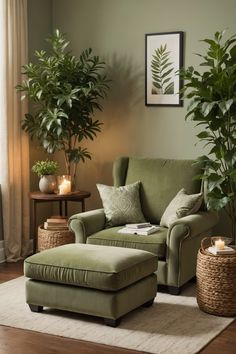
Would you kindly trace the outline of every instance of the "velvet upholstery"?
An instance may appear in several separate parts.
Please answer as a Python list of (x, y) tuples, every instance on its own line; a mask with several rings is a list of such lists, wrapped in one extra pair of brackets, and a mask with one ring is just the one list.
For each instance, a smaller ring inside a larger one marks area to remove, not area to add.
[(157, 280), (155, 274), (152, 274), (120, 290), (112, 292), (75, 286), (56, 283), (44, 282), (32, 279), (27, 280), (26, 285), (26, 301), (28, 304), (48, 307), (96, 316), (113, 319), (119, 318), (132, 310), (156, 297), (156, 284)]
[(167, 229), (163, 228), (159, 231), (154, 233), (147, 236), (141, 236), (141, 235), (134, 237), (134, 235), (126, 234), (121, 234), (117, 231), (122, 227), (114, 227), (112, 228), (103, 230), (93, 234), (87, 238), (87, 243), (89, 244), (104, 245), (108, 246), (125, 247), (139, 249), (147, 251), (156, 254), (160, 258), (164, 258), (166, 253), (166, 247)]
[(149, 252), (127, 248), (112, 247), (84, 244), (68, 244), (41, 252), (27, 258), (24, 262), (24, 275), (30, 279), (26, 281), (26, 301), (33, 312), (41, 312), (44, 306), (49, 307), (97, 316), (104, 317), (106, 324), (116, 326), (123, 315), (136, 308), (143, 305), (151, 305), (156, 295), (157, 287), (157, 281), (155, 271), (158, 265), (157, 256)]
[[(212, 228), (218, 223), (218, 215), (214, 212), (205, 211), (203, 207), (200, 211), (194, 214), (186, 216), (177, 220), (168, 228), (162, 228), (156, 234), (141, 237), (134, 235), (117, 234), (117, 228), (113, 228), (105, 230), (105, 217), (103, 209), (99, 209), (73, 215), (70, 219), (69, 223), (71, 230), (75, 232), (76, 242), (134, 248), (148, 250), (155, 253), (159, 258), (157, 275), (158, 279), (158, 284), (179, 288), (196, 275), (196, 260), (197, 254), (202, 238), (211, 235)], [(133, 183), (137, 181), (141, 181), (140, 192), (140, 198), (142, 210), (146, 220), (154, 224), (159, 224), (162, 216), (166, 208), (170, 202), (183, 187), (188, 194), (195, 194), (201, 191), (201, 182), (192, 178), (200, 172), (200, 168), (194, 165), (192, 160), (175, 160), (148, 158), (121, 157), (114, 162), (113, 169), (113, 178), (115, 186), (119, 186)]]
[(115, 291), (123, 288), (155, 272), (157, 268), (157, 257), (153, 254), (149, 252), (135, 250), (127, 248), (110, 247), (94, 245), (78, 244), (68, 244), (41, 252), (27, 258), (24, 263), (24, 274), (28, 277), (37, 280), (78, 286), (110, 291)]
[(140, 182), (135, 182), (135, 183), (128, 185), (116, 187), (101, 184), (97, 184), (98, 190), (103, 203), (103, 206), (106, 217), (106, 227), (109, 227), (121, 225), (128, 223), (139, 223), (146, 222), (142, 212), (140, 201)]
[[(193, 166), (193, 161), (189, 160), (178, 160), (129, 158), (124, 184), (130, 184), (136, 181), (141, 181), (140, 194), (140, 198), (143, 212), (146, 219), (152, 223), (160, 223), (160, 219), (169, 203), (175, 196), (180, 189), (185, 188), (188, 194), (199, 193), (201, 186), (200, 181), (192, 179), (194, 176), (199, 173), (199, 168)], [(114, 167), (113, 171), (114, 185), (118, 186), (121, 181), (120, 173), (123, 175), (117, 167)], [(117, 160), (115, 164), (121, 165)]]

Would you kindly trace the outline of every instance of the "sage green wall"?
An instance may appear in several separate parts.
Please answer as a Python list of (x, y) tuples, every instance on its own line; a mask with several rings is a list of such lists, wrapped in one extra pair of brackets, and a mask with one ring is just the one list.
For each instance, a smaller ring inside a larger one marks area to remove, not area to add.
[[(192, 53), (204, 51), (205, 45), (198, 40), (211, 36), (218, 30), (228, 29), (227, 36), (236, 33), (236, 25), (235, 18), (236, 4), (235, 0), (180, 0), (176, 1), (152, 0), (52, 0), (52, 28), (58, 28), (67, 34), (67, 38), (71, 41), (71, 49), (75, 55), (79, 55), (82, 49), (92, 47), (95, 54), (100, 55), (107, 63), (109, 76), (112, 80), (108, 97), (104, 104), (104, 112), (96, 115), (105, 123), (102, 132), (95, 141), (86, 145), (93, 154), (92, 160), (80, 165), (79, 172), (79, 184), (81, 189), (90, 190), (93, 196), (85, 203), (90, 210), (101, 205), (95, 185), (95, 182), (112, 183), (111, 172), (112, 162), (118, 155), (134, 155), (173, 158), (194, 158), (203, 153), (203, 147), (199, 144), (195, 147), (197, 131), (191, 122), (185, 122), (186, 104), (183, 108), (177, 107), (146, 107), (144, 103), (144, 76), (145, 54), (144, 39), (145, 33), (180, 31), (185, 31), (184, 56), (185, 66), (198, 65), (199, 59)], [(42, 0), (29, 0), (36, 7), (42, 4)], [(37, 31), (36, 24), (32, 21), (30, 31)], [(78, 211), (75, 207), (70, 212)], [(226, 225), (222, 222), (220, 229)]]
[[(35, 60), (34, 55), (34, 51), (41, 49), (48, 50), (49, 47), (47, 42), (45, 40), (52, 32), (52, 0), (28, 0), (28, 57), (31, 62)], [(37, 209), (37, 223), (41, 224), (45, 219), (48, 216), (52, 213), (52, 205), (42, 203), (44, 204), (38, 204)], [(30, 167), (38, 160), (45, 159), (46, 157), (45, 153), (40, 149), (38, 147), (36, 143), (34, 145), (31, 141), (30, 146)], [(30, 189), (31, 191), (40, 189), (38, 186), (39, 180), (37, 176), (31, 172), (30, 177)], [(33, 229), (31, 224), (31, 233)]]
[[(45, 40), (52, 32), (52, 0), (28, 0), (28, 57), (30, 62), (35, 61), (34, 51), (41, 49), (48, 50), (48, 44)], [(30, 162), (31, 166), (35, 161), (39, 159), (44, 158), (44, 154), (41, 149), (37, 148), (37, 144), (30, 144)], [(31, 190), (38, 189), (38, 178), (31, 171)]]
[[(104, 104), (104, 113), (96, 115), (104, 121), (103, 131), (93, 143), (87, 145), (94, 154), (93, 159), (80, 167), (80, 173), (79, 180), (81, 188), (91, 190), (93, 195), (87, 204), (91, 208), (101, 206), (95, 186), (95, 182), (111, 183), (111, 169), (112, 161), (119, 155), (153, 156), (171, 158), (194, 158), (203, 153), (203, 147), (199, 144), (195, 145), (197, 131), (191, 122), (185, 122), (186, 104), (183, 108), (175, 107), (146, 107), (144, 103), (144, 74), (145, 56), (144, 37), (145, 33), (180, 31), (185, 31), (184, 56), (184, 66), (199, 65), (199, 59), (193, 53), (203, 51), (206, 47), (199, 39), (208, 38), (219, 30), (228, 29), (227, 36), (236, 33), (236, 24), (235, 20), (236, 4), (235, 0), (181, 0), (175, 1), (149, 0), (53, 0), (53, 26), (67, 33), (74, 54), (78, 54), (87, 47), (92, 47), (95, 53), (103, 57), (107, 64), (109, 73), (112, 81), (108, 97)], [(224, 219), (217, 230), (220, 231), (226, 227)]]

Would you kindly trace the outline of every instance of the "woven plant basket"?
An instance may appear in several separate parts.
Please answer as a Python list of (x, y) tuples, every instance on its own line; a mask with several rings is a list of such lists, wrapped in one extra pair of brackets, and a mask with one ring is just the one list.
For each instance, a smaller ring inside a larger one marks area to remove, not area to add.
[(43, 228), (43, 224), (38, 227), (38, 251), (42, 251), (51, 248), (59, 246), (66, 244), (73, 243), (75, 242), (75, 237), (74, 233), (69, 231), (70, 230), (48, 230)]
[[(196, 276), (197, 278), (197, 301), (199, 308), (203, 311), (214, 315), (223, 316), (236, 316), (236, 253), (231, 255), (214, 255), (207, 251), (207, 247), (210, 246), (211, 240), (210, 238), (204, 238), (202, 242), (200, 250), (198, 251)], [(235, 248), (235, 246), (231, 246), (229, 247)]]

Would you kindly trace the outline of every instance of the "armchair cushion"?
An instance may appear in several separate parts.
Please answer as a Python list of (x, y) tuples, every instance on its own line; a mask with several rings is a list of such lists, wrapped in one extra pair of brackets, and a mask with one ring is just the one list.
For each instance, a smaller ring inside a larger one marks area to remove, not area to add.
[(123, 186), (118, 187), (108, 186), (101, 184), (97, 184), (98, 191), (102, 200), (104, 210), (106, 218), (106, 227), (110, 227), (114, 226), (121, 225), (128, 223), (140, 223), (145, 221), (141, 208), (139, 192), (140, 182), (135, 182), (135, 183)]
[(201, 193), (189, 195), (186, 193), (185, 189), (181, 189), (177, 194), (171, 201), (167, 207), (161, 219), (160, 224), (162, 226), (170, 227), (177, 219), (196, 213), (200, 208), (202, 204), (203, 200), (203, 194)]
[(140, 191), (140, 200), (144, 217), (153, 224), (159, 224), (162, 216), (167, 206), (181, 188), (184, 188), (190, 194), (200, 193), (201, 185), (201, 180), (194, 180), (193, 177), (201, 173), (203, 171), (197, 165), (193, 165), (193, 160), (175, 160), (147, 158), (121, 157), (115, 161), (113, 169), (114, 186), (127, 185), (139, 181), (141, 182)]
[(106, 229), (95, 233), (87, 238), (87, 243), (91, 244), (111, 246), (123, 247), (139, 249), (147, 251), (153, 253), (157, 255), (159, 259), (165, 258), (166, 254), (166, 241), (168, 230), (167, 228), (162, 228), (155, 233), (145, 236), (129, 234), (122, 234), (117, 231), (122, 227), (114, 227), (112, 228)]

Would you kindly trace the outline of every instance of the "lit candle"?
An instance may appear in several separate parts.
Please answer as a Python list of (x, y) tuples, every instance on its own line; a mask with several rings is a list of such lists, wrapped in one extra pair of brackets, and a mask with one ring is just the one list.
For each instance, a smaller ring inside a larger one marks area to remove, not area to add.
[(225, 241), (224, 241), (220, 239), (218, 240), (216, 240), (215, 243), (215, 247), (217, 250), (221, 250), (224, 249), (225, 245)]
[(59, 192), (60, 196), (62, 194), (67, 194), (71, 192), (71, 181), (70, 181), (66, 179), (64, 179), (58, 187), (59, 188)]

